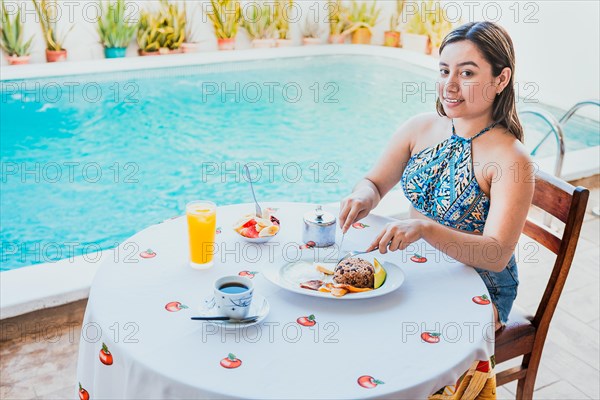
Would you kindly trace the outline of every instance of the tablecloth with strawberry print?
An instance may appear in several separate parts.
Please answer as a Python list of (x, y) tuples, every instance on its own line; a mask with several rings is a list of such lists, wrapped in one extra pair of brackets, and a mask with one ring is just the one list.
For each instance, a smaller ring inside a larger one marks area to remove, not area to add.
[[(81, 399), (265, 398), (284, 399), (327, 398), (426, 398), (445, 386), (454, 384), (476, 360), (487, 360), (493, 355), (494, 345), (493, 313), (486, 287), (474, 270), (452, 259), (421, 241), (400, 252), (388, 253), (377, 258), (400, 266), (406, 279), (399, 289), (387, 295), (369, 299), (344, 301), (311, 297), (287, 291), (273, 284), (260, 273), (263, 268), (311, 252), (332, 252), (338, 249), (317, 249), (302, 242), (303, 215), (316, 205), (299, 203), (266, 203), (281, 222), (281, 230), (270, 242), (260, 245), (245, 243), (231, 227), (239, 217), (253, 211), (253, 204), (218, 207), (215, 266), (211, 270), (199, 271), (189, 268), (186, 218), (174, 218), (148, 228), (125, 241), (99, 269), (91, 288), (82, 330), (76, 387)], [(234, 274), (253, 278), (256, 293), (265, 297), (270, 305), (270, 313), (262, 323), (239, 330), (224, 329), (189, 318), (197, 315), (205, 299), (211, 296), (213, 282), (220, 277)], [(366, 248), (389, 219), (371, 215), (351, 228), (343, 242), (346, 250)], [(324, 207), (337, 216), (336, 207)], [(342, 236), (338, 229), (338, 244)]]

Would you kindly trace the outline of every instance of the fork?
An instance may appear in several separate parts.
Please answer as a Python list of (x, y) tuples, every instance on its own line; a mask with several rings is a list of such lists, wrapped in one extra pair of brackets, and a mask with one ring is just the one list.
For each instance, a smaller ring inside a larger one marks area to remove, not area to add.
[[(341, 258), (338, 260), (337, 264), (338, 264), (342, 261), (348, 258), (355, 257), (358, 255), (366, 254), (370, 253), (379, 249), (379, 247), (377, 247), (369, 251), (353, 251), (349, 252)], [(390, 241), (387, 246), (389, 246), (391, 245), (391, 241)]]
[(252, 181), (247, 164), (244, 164), (244, 167), (245, 173), (251, 188), (253, 198), (255, 202), (255, 208), (256, 214), (258, 218), (262, 218), (262, 211), (260, 206), (258, 202), (257, 201), (254, 190)]

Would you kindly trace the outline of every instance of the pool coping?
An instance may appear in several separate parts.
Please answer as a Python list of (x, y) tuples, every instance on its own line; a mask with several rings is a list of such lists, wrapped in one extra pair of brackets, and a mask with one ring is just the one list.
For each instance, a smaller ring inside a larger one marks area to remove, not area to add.
[(327, 55), (367, 55), (398, 59), (420, 67), (436, 71), (438, 67), (438, 59), (431, 56), (401, 49), (390, 48), (382, 46), (360, 45), (343, 45), (326, 45), (304, 46), (258, 49), (247, 49), (231, 51), (216, 51), (181, 54), (153, 57), (130, 57), (117, 59), (74, 61), (59, 63), (42, 63), (17, 66), (3, 66), (3, 73), (0, 82), (23, 79), (55, 77), (141, 70), (202, 65), (231, 62), (250, 61), (278, 58), (292, 58)]
[[(230, 62), (251, 61), (278, 58), (293, 58), (324, 55), (369, 55), (397, 59), (422, 68), (437, 70), (437, 58), (401, 49), (364, 45), (321, 45), (287, 48), (237, 50), (232, 52), (206, 52), (156, 57), (132, 57), (120, 59), (31, 64), (23, 66), (2, 66), (2, 74), (0, 82), (23, 79), (56, 77), (189, 66)], [(112, 249), (97, 253), (99, 259), (89, 260), (91, 255), (75, 257), (51, 263), (41, 264), (0, 272), (0, 320), (17, 316), (42, 309), (54, 307), (87, 298), (94, 275), (104, 259), (113, 255)], [(563, 179), (572, 180), (600, 173), (600, 167), (581, 170), (582, 160), (590, 160), (590, 165), (600, 166), (600, 146), (571, 152), (565, 155), (563, 170)], [(381, 205), (374, 213), (394, 217), (405, 217), (408, 210), (408, 202), (400, 191), (394, 191), (386, 196), (387, 202)], [(536, 160), (541, 169), (552, 173), (555, 159), (553, 156)]]

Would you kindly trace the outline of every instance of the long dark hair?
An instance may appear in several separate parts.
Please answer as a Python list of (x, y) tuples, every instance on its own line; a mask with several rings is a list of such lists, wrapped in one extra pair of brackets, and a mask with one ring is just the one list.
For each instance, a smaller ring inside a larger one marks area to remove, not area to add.
[[(454, 29), (446, 36), (441, 44), (439, 52), (441, 53), (446, 45), (465, 40), (472, 42), (479, 50), (491, 65), (493, 74), (496, 78), (506, 66), (512, 71), (509, 83), (500, 94), (496, 96), (493, 102), (492, 117), (494, 121), (503, 126), (520, 141), (523, 142), (523, 129), (517, 114), (516, 107), (514, 84), (515, 56), (512, 40), (504, 28), (492, 22), (485, 21), (481, 22), (470, 22)], [(436, 102), (437, 112), (442, 116), (446, 116), (439, 97)]]

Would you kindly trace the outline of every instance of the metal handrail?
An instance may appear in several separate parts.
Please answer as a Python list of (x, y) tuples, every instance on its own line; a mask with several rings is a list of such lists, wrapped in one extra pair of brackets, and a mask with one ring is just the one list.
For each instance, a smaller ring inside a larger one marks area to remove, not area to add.
[[(577, 103), (570, 109), (559, 119), (559, 123), (564, 125), (579, 109), (585, 106), (590, 105), (600, 106), (600, 100), (586, 100)], [(550, 135), (553, 131), (549, 131), (536, 146), (532, 151), (530, 155), (535, 155), (537, 151)]]
[[(519, 112), (520, 115), (525, 114), (532, 114), (544, 120), (551, 128), (550, 133), (554, 132), (557, 141), (558, 153), (555, 165), (555, 170), (554, 172), (555, 176), (560, 177), (561, 172), (564, 159), (565, 150), (564, 135), (561, 124), (552, 114), (545, 110), (540, 108), (529, 108)], [(535, 154), (532, 150), (531, 155)]]

